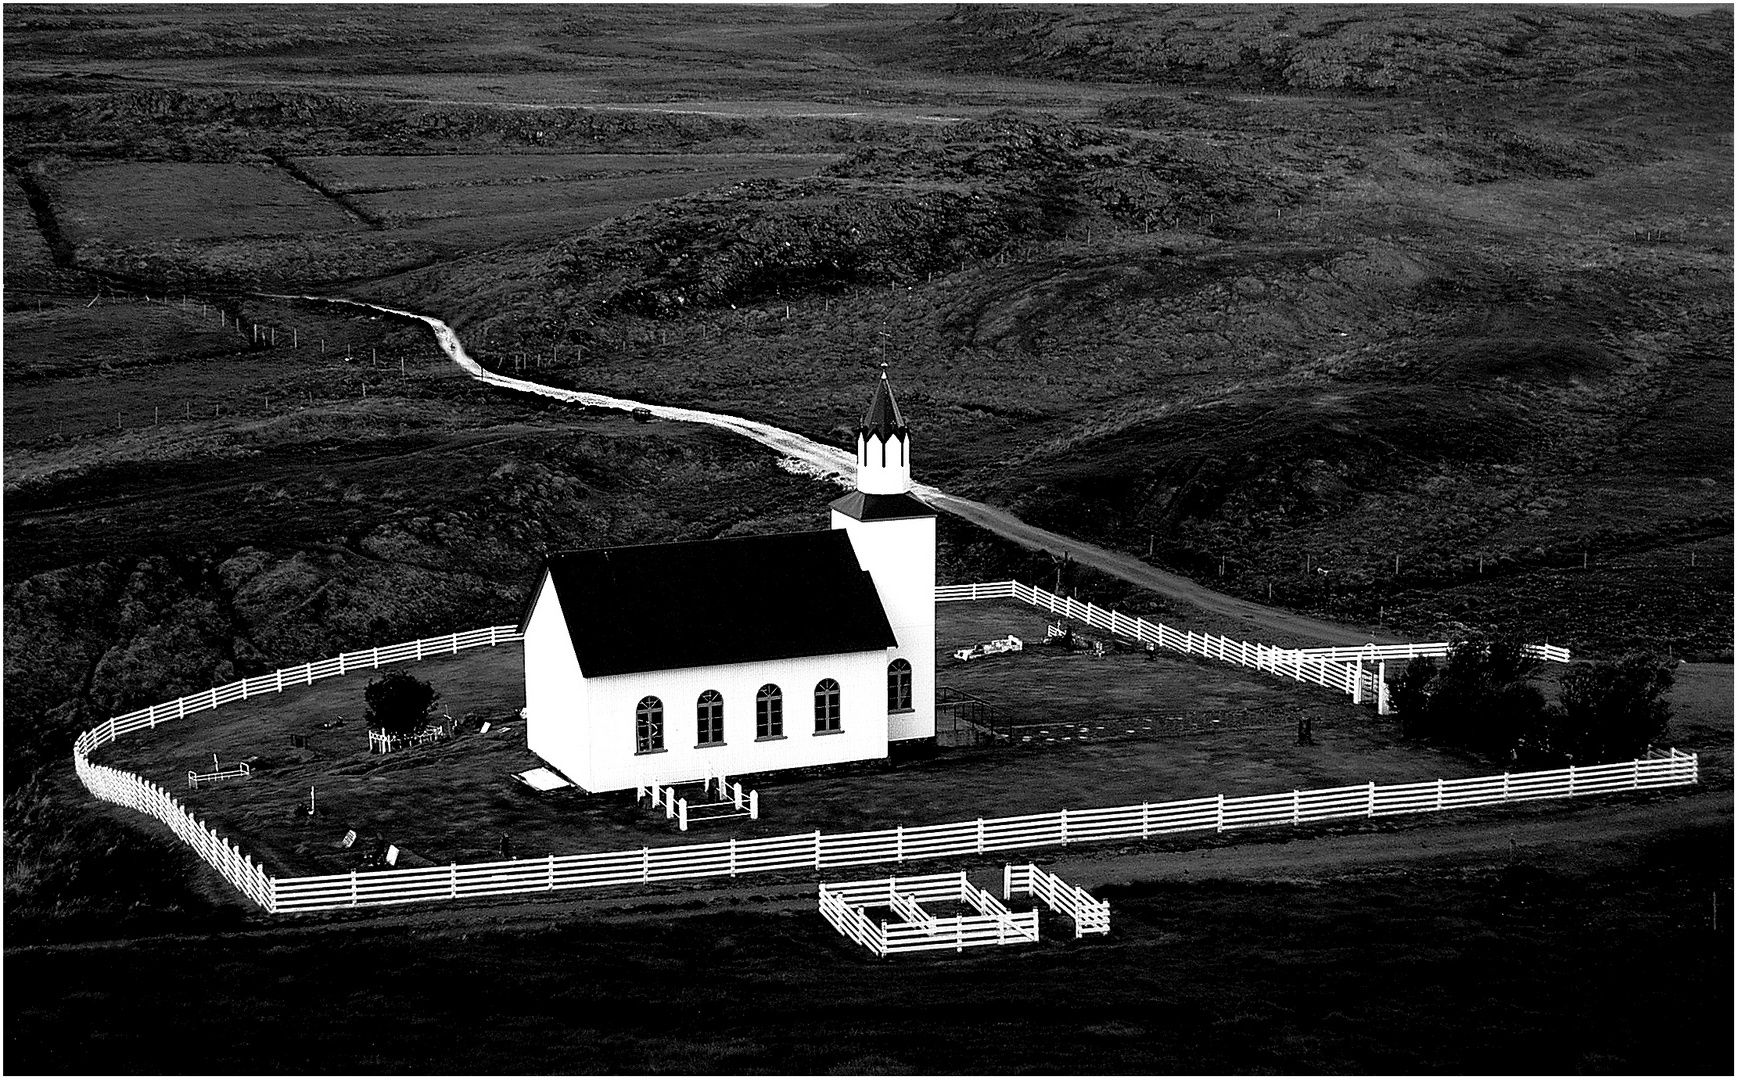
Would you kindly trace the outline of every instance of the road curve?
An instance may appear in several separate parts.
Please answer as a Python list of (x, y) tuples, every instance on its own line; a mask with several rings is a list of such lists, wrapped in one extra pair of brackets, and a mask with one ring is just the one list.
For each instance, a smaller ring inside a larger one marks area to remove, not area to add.
[[(914, 493), (937, 509), (971, 522), (1026, 548), (1056, 553), (1066, 552), (1074, 561), (1228, 620), (1215, 631), (1240, 636), (1235, 629), (1243, 626), (1264, 643), (1300, 647), (1315, 645), (1361, 645), (1373, 639), (1368, 632), (1300, 615), (1222, 594), (1181, 576), (1153, 568), (1137, 558), (1030, 525), (1005, 510), (955, 496), (925, 484), (914, 484)], [(738, 433), (818, 470), (849, 476), (856, 465), (854, 455), (769, 424), (720, 413), (655, 404), (591, 392), (563, 389), (487, 371), (468, 354), (452, 328), (435, 317), (351, 299), (303, 295), (275, 297), (352, 305), (418, 321), (429, 326), (443, 352), (473, 379), (502, 388), (586, 406), (619, 410), (644, 410), (656, 418), (709, 425)], [(1378, 641), (1398, 640), (1384, 636)]]

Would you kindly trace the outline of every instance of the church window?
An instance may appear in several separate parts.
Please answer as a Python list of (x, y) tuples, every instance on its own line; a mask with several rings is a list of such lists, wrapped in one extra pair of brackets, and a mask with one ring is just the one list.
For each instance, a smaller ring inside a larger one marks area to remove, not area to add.
[(664, 748), (663, 730), (663, 706), (661, 700), (654, 696), (647, 696), (639, 702), (636, 711), (636, 748), (638, 753), (648, 753), (660, 751)]
[(831, 679), (824, 679), (815, 686), (815, 729), (817, 733), (836, 731), (840, 730), (840, 687), (838, 681)]
[(700, 695), (697, 702), (698, 744), (703, 745), (723, 743), (723, 698), (716, 690), (707, 690)]
[(912, 711), (912, 668), (910, 663), (903, 659), (895, 659), (888, 667), (888, 708), (890, 712)]
[(782, 712), (782, 691), (777, 685), (767, 684), (760, 688), (756, 700), (756, 737), (761, 740), (783, 737)]

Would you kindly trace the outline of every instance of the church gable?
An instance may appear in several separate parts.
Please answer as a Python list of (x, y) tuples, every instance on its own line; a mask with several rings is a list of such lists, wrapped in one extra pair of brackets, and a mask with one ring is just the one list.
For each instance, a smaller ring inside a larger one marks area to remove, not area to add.
[(551, 553), (545, 561), (581, 671), (588, 677), (879, 650), (898, 644), (871, 577), (860, 565), (848, 535), (837, 531), (816, 532)]

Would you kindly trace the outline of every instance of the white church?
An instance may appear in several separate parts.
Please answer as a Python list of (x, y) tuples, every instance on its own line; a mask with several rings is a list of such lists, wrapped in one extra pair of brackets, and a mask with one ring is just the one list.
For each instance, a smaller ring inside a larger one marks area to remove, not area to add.
[(528, 747), (583, 790), (596, 792), (885, 757), (891, 742), (934, 737), (935, 637), (935, 512), (911, 494), (910, 438), (884, 369), (857, 431), (857, 490), (832, 503), (830, 530), (553, 553), (547, 557), (518, 629), (524, 634)]

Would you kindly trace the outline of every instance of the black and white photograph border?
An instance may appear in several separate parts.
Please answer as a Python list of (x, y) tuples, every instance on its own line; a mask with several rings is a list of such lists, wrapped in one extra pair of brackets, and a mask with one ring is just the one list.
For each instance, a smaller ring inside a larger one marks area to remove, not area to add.
[(1733, 1069), (1733, 9), (1731, 5), (11, 4), (4, 5), (4, 1065), (9, 1074), (1731, 1074)]

